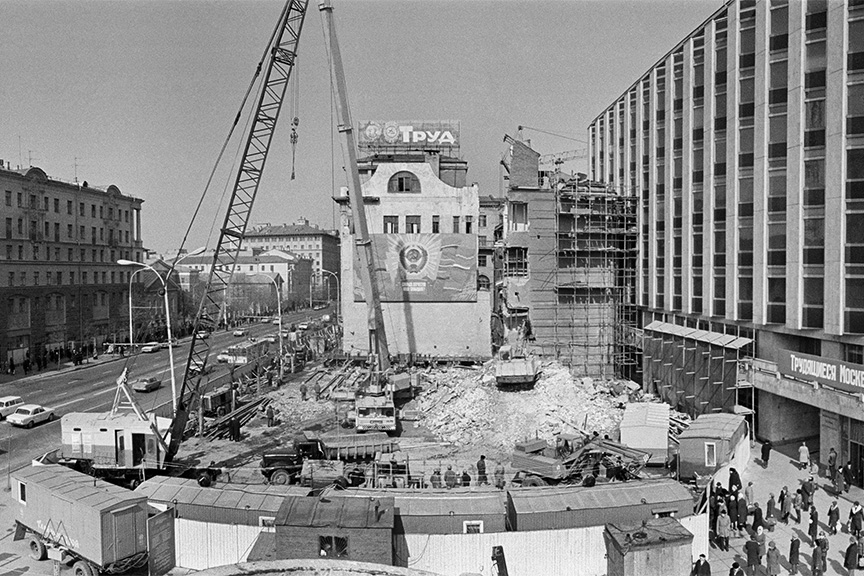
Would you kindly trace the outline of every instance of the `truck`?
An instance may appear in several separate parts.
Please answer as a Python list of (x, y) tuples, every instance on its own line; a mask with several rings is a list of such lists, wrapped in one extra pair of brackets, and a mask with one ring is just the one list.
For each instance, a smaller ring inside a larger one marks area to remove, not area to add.
[(363, 462), (372, 460), (377, 453), (390, 453), (398, 451), (398, 444), (384, 433), (359, 435), (318, 436), (307, 432), (300, 436), (294, 438), (290, 447), (284, 449), (265, 452), (260, 463), (261, 473), (269, 483), (283, 485), (298, 482), (305, 462), (310, 461), (324, 461)]
[(606, 470), (608, 479), (626, 480), (636, 478), (651, 456), (648, 452), (631, 448), (623, 444), (598, 436), (592, 437), (561, 433), (555, 437), (555, 446), (550, 446), (545, 440), (535, 439), (516, 443), (513, 454), (511, 465), (517, 472), (513, 479), (514, 484), (525, 486), (537, 486), (563, 484), (580, 484), (591, 487), (595, 482), (604, 480), (594, 474), (601, 466)]
[(148, 554), (147, 522), (148, 506), (146, 497), (62, 466), (48, 465), (26, 467), (12, 473), (12, 492), (17, 510), (13, 540), (29, 539), (30, 556), (37, 561), (49, 559), (72, 565), (75, 576), (98, 576), (103, 573), (118, 574), (141, 567), (147, 562)]

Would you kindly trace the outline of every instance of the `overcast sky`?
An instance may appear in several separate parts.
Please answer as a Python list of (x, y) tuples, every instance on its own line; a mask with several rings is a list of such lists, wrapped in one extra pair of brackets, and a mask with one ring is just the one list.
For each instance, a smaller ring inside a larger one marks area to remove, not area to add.
[[(15, 164), (41, 166), (51, 177), (72, 181), (75, 176), (94, 185), (116, 184), (124, 194), (144, 199), (142, 218), (144, 246), (164, 253), (177, 249), (284, 3), (280, 1), (230, 0), (1, 1), (0, 6), (0, 157)], [(365, 120), (461, 120), (462, 157), (469, 163), (468, 180), (479, 184), (481, 194), (501, 194), (499, 161), (505, 149), (502, 139), (523, 124), (585, 140), (588, 123), (658, 59), (723, 4), (714, 0), (473, 1), (409, 0), (333, 0), (354, 122)], [(299, 140), (296, 150), (296, 179), (291, 182), (290, 101), (283, 109), (251, 222), (290, 223), (303, 216), (326, 228), (334, 227), (333, 190), (345, 185), (339, 141), (332, 128), (330, 84), (320, 13), (312, 0), (299, 45)], [(214, 222), (222, 223), (232, 167), (230, 160), (218, 174), (186, 248), (215, 244)], [(541, 154), (581, 148), (580, 142), (524, 131)], [(234, 155), (241, 144), (237, 138), (229, 149)], [(572, 163), (564, 168), (585, 169)]]

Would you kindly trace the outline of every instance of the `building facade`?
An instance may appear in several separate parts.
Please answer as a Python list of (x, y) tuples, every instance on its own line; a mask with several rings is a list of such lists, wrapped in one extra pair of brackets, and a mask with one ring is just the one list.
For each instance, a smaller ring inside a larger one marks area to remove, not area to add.
[(87, 182), (72, 184), (49, 178), (40, 168), (13, 169), (0, 161), (0, 191), (2, 195), (0, 257), (3, 263), (0, 279), (0, 363), (12, 360), (19, 366), (27, 356), (34, 362), (51, 352), (84, 349), (100, 351), (104, 341), (125, 341), (128, 332), (127, 315), (128, 281), (134, 269), (116, 264), (118, 258), (142, 262), (141, 212), (142, 200), (124, 195), (114, 184), (104, 189), (87, 186)]
[[(360, 169), (368, 226), (375, 253), (378, 283), (390, 354), (412, 354), (443, 358), (485, 359), (491, 357), (491, 293), (489, 285), (477, 289), (479, 200), (477, 185), (464, 186), (467, 162), (419, 150), (415, 153), (378, 154), (360, 161)], [(351, 224), (351, 213), (347, 193), (336, 200), (341, 206), (341, 305), (343, 320), (343, 352), (350, 354), (369, 353), (367, 309), (356, 264), (354, 239)]]
[[(861, 381), (849, 376), (864, 368), (864, 109), (864, 3), (857, 0), (774, 0), (770, 1), (736, 0), (726, 3), (635, 82), (589, 125), (591, 175), (639, 199), (638, 296), (645, 328), (644, 386), (659, 388), (691, 412), (727, 410), (754, 411), (755, 434), (778, 443), (812, 439), (824, 463), (830, 446), (836, 447), (842, 461), (851, 460), (860, 483), (864, 472), (864, 419), (861, 408), (863, 387), (842, 380)], [(659, 365), (671, 364), (696, 378), (700, 353), (724, 350), (719, 365), (701, 369), (701, 382), (686, 390), (660, 373)], [(736, 373), (736, 356), (751, 358)], [(732, 380), (734, 393), (719, 393)]]

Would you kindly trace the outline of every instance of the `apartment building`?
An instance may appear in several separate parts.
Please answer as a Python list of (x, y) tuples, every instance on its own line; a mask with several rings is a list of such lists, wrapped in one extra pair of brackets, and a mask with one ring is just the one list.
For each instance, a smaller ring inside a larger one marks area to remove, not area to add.
[(864, 385), (864, 196), (864, 3), (859, 0), (734, 0), (723, 5), (640, 77), (589, 125), (591, 176), (639, 200), (637, 290), (644, 331), (643, 385), (692, 415), (708, 411), (734, 411), (750, 415), (757, 435), (777, 443), (808, 440), (824, 464), (830, 447), (836, 447), (842, 461), (853, 461), (859, 484), (864, 476)]
[(135, 269), (116, 264), (118, 258), (142, 262), (141, 211), (143, 200), (125, 195), (114, 185), (103, 188), (51, 179), (38, 167), (14, 169), (0, 160), (0, 190), (2, 194), (0, 259), (3, 263), (0, 275), (0, 361), (14, 360), (18, 366), (28, 355), (33, 362), (50, 351), (94, 347), (100, 351), (103, 341), (124, 341), (127, 336), (127, 318), (128, 282)]

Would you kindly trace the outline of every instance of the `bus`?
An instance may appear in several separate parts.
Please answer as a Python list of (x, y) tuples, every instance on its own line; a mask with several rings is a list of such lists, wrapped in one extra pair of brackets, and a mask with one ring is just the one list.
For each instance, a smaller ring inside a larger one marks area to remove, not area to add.
[(270, 347), (270, 342), (266, 340), (248, 341), (230, 346), (227, 351), (228, 359), (229, 364), (241, 365), (246, 364), (266, 355), (269, 351)]

